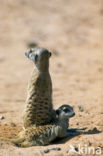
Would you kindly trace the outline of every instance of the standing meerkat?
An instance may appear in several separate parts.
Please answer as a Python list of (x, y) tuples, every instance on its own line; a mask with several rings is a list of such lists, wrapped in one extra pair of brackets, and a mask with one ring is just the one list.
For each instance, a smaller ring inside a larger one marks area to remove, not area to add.
[(68, 137), (66, 136), (71, 136), (71, 134), (68, 130), (68, 127), (69, 119), (75, 115), (75, 112), (74, 112), (72, 107), (68, 105), (63, 105), (56, 110), (57, 117), (55, 122), (53, 122), (47, 125), (37, 126), (38, 127), (33, 126), (29, 127), (26, 129), (21, 131), (18, 135), (16, 139), (12, 139), (11, 142), (18, 146), (23, 147), (38, 146), (45, 145), (49, 144), (58, 137), (59, 138)]
[(24, 128), (26, 128), (34, 125), (35, 126), (46, 124), (50, 122), (55, 119), (55, 115), (56, 115), (55, 111), (53, 110), (52, 99), (52, 85), (51, 78), (49, 72), (49, 59), (51, 55), (51, 52), (44, 48), (34, 48), (36, 49), (31, 49), (27, 52), (25, 54), (28, 58), (34, 62), (35, 66), (28, 85), (27, 95), (26, 106), (24, 110), (23, 117), (23, 122)]

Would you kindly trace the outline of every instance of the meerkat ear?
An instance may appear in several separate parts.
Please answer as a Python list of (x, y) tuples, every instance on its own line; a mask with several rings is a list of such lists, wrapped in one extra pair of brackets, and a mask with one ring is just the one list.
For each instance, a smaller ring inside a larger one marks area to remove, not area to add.
[(57, 108), (56, 113), (58, 116), (60, 112)]

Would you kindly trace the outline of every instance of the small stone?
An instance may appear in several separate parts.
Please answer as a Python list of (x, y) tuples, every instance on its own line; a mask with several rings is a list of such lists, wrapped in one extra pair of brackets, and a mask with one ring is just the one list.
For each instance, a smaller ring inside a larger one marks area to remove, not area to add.
[(16, 124), (15, 123), (11, 123), (12, 128), (13, 127), (16, 127)]
[(79, 125), (79, 122), (77, 122), (76, 125)]
[(95, 127), (89, 130), (88, 131), (89, 134), (95, 134), (101, 132), (96, 128), (98, 127)]
[(62, 149), (59, 147), (55, 147), (57, 148), (52, 148), (52, 150), (59, 151)]
[(94, 132), (98, 132), (99, 130), (98, 131), (97, 127), (95, 127), (91, 130)]
[(89, 140), (88, 145), (89, 146), (93, 145), (92, 144)]
[(1, 113), (0, 115), (0, 120), (3, 120), (4, 118), (4, 117)]
[(79, 105), (78, 107), (81, 112), (85, 111), (84, 110), (83, 106)]
[(50, 151), (51, 150), (48, 149), (44, 150), (44, 153), (49, 153)]
[(75, 147), (75, 151), (79, 152), (78, 151), (78, 147)]

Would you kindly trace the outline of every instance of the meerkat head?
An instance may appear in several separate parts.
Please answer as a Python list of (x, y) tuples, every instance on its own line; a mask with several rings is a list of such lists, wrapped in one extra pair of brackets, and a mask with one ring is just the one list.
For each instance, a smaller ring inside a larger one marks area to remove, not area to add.
[(33, 48), (31, 49), (25, 53), (26, 56), (35, 63), (36, 67), (40, 70), (47, 70), (49, 66), (49, 59), (51, 55), (51, 51), (50, 53), (47, 49), (43, 48)]
[(73, 109), (70, 105), (63, 105), (57, 109), (56, 112), (58, 116), (58, 118), (62, 120), (66, 120), (74, 116), (75, 114), (75, 113)]

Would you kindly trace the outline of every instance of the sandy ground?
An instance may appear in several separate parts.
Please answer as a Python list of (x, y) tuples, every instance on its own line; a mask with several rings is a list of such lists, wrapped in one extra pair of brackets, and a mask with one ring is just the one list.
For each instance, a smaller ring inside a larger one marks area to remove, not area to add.
[[(95, 149), (94, 155), (98, 155), (97, 150), (99, 146), (103, 153), (103, 80), (103, 0), (54, 0), (50, 1), (46, 0), (42, 1), (38, 0), (5, 0), (0, 2), (0, 112), (4, 117), (4, 119), (0, 120), (0, 137), (13, 138), (20, 130), (22, 126), (22, 114), (25, 104), (27, 85), (31, 73), (33, 69), (33, 63), (29, 61), (24, 55), (24, 52), (29, 49), (28, 44), (29, 42), (34, 41), (40, 46), (44, 47), (52, 51), (53, 55), (50, 61), (50, 72), (53, 84), (53, 98), (54, 108), (58, 108), (61, 104), (69, 104), (73, 106), (76, 113), (76, 116), (70, 120), (70, 127), (87, 127), (87, 131), (83, 134), (70, 139), (68, 138), (58, 141), (48, 146), (42, 147), (19, 148), (9, 143), (0, 141), (0, 156), (41, 156), (45, 155), (50, 156), (65, 156), (69, 155), (67, 152), (70, 148), (70, 144), (78, 149), (79, 143), (84, 149), (84, 153), (79, 155), (85, 155), (86, 153), (85, 149), (87, 146), (87, 153), (89, 147), (94, 147)], [(46, 154), (42, 152), (48, 148), (50, 149), (54, 147), (60, 147), (62, 151), (52, 151)], [(70, 155), (78, 155), (75, 153), (71, 153)], [(91, 153), (86, 155), (93, 155), (93, 151)], [(82, 110), (78, 109), (82, 106)]]

